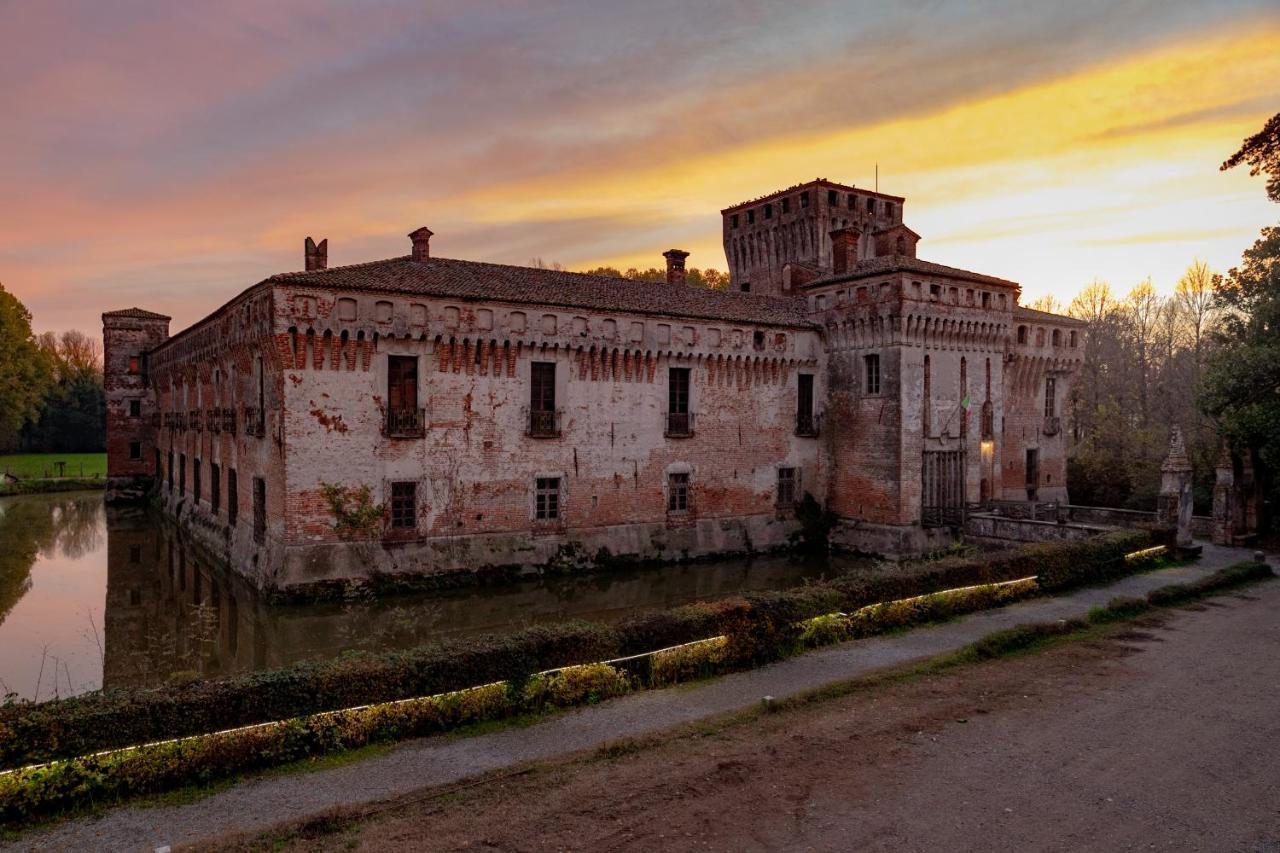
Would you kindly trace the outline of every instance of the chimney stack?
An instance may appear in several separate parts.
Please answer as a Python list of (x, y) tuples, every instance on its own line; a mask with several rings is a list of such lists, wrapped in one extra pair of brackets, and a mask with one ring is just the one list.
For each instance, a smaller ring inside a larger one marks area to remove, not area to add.
[(858, 262), (858, 244), (861, 232), (858, 228), (851, 226), (829, 231), (832, 244), (832, 266), (833, 274), (840, 275), (851, 272)]
[(416, 262), (424, 262), (430, 258), (429, 246), (429, 242), (433, 232), (424, 226), (408, 234), (412, 242), (411, 259)]
[(670, 249), (662, 254), (667, 260), (666, 271), (666, 280), (668, 284), (677, 285), (686, 285), (685, 259), (689, 256), (689, 252), (677, 249)]
[(304, 241), (304, 254), (305, 270), (309, 272), (327, 269), (327, 239), (324, 239), (317, 245), (309, 235)]

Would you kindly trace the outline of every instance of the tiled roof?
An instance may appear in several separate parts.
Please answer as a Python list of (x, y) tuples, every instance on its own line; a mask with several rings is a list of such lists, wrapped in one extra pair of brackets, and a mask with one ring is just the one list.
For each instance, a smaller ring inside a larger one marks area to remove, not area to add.
[(285, 273), (272, 276), (267, 282), (304, 286), (416, 295), (472, 301), (489, 300), (618, 312), (696, 318), (730, 322), (803, 327), (815, 326), (806, 319), (804, 299), (783, 298), (575, 273), (555, 270), (439, 258), (417, 262), (408, 256), (318, 271)]
[(142, 319), (171, 320), (169, 316), (134, 307), (132, 308), (103, 312), (103, 317), (118, 317)]
[(1088, 326), (1086, 321), (1071, 317), (1038, 310), (1018, 305), (1013, 312), (1015, 317), (1063, 325)]
[(851, 272), (838, 276), (831, 276), (811, 282), (811, 286), (816, 286), (899, 272), (917, 273), (923, 275), (945, 277), (1000, 286), (1016, 288), (1020, 286), (1015, 282), (927, 261), (904, 255), (890, 255), (859, 261)]

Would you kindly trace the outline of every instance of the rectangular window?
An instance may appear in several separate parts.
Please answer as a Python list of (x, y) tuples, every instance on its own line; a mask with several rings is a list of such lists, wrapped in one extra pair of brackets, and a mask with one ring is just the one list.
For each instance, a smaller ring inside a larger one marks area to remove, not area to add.
[(388, 356), (387, 397), (387, 435), (392, 436), (413, 436), (421, 434), (424, 425), (419, 413), (418, 398), (418, 356)]
[(1053, 417), (1056, 412), (1056, 403), (1055, 399), (1056, 393), (1056, 380), (1052, 376), (1045, 379), (1045, 409), (1044, 413), (1046, 417)]
[(686, 512), (689, 508), (689, 491), (690, 479), (688, 473), (669, 473), (668, 478), (668, 503), (667, 508), (669, 512)]
[(764, 204), (764, 219), (771, 219), (773, 214), (773, 208), (772, 204)]
[(875, 198), (867, 198), (866, 203), (866, 211), (870, 213), (874, 213), (875, 209)]
[(417, 519), (416, 500), (417, 482), (394, 482), (391, 488), (391, 528), (401, 530), (415, 529)]
[(264, 478), (254, 477), (253, 482), (253, 531), (254, 541), (258, 544), (265, 543), (266, 527), (266, 486)]
[(535, 478), (535, 519), (541, 521), (552, 521), (560, 519), (560, 477)]
[(754, 209), (747, 210), (747, 218), (748, 224), (753, 224), (755, 221), (755, 213)]
[(692, 431), (692, 418), (690, 412), (690, 370), (686, 368), (673, 368), (669, 368), (669, 398), (667, 432), (670, 435), (689, 435)]
[(211, 479), (211, 489), (210, 498), (211, 508), (214, 515), (219, 514), (221, 509), (221, 470), (219, 465), (211, 463), (210, 471)]
[(783, 213), (789, 212), (790, 208), (790, 197), (785, 197), (781, 199), (781, 208)]
[(238, 482), (236, 468), (228, 469), (227, 496), (227, 511), (228, 521), (233, 527), (238, 521)]
[(168, 490), (172, 491), (174, 487), (174, 454), (171, 449), (168, 453), (167, 462), (168, 464), (167, 473)]
[(791, 507), (797, 502), (797, 473), (794, 467), (778, 468), (777, 474), (778, 478), (777, 487), (777, 505), (781, 508)]
[(558, 434), (556, 420), (556, 366), (554, 362), (532, 362), (531, 367), (531, 374), (528, 433), (532, 436), (554, 436)]
[(814, 377), (810, 374), (798, 374), (798, 386), (796, 432), (800, 435), (812, 435), (816, 432), (815, 428), (813, 408), (814, 397), (813, 384)]
[(200, 502), (202, 495), (201, 468), (201, 460), (193, 460), (193, 496), (195, 501)]
[(141, 418), (141, 400), (137, 399), (131, 399), (129, 402), (129, 418)]
[(129, 442), (129, 456), (130, 460), (141, 460), (142, 456), (141, 451), (141, 446), (140, 442)]
[(864, 357), (865, 365), (865, 394), (879, 394), (881, 389), (880, 358), (878, 354), (871, 354)]
[(1037, 500), (1037, 494), (1039, 477), (1038, 458), (1038, 449), (1030, 448), (1025, 451), (1025, 478), (1027, 494), (1027, 500)]
[(739, 228), (739, 218), (738, 214), (733, 214), (731, 217), (731, 227), (735, 229)]
[(838, 196), (837, 191), (833, 190), (828, 190), (827, 199), (828, 197), (828, 204), (832, 206), (838, 206)]
[(180, 454), (179, 473), (179, 495), (185, 497), (186, 491), (186, 458), (185, 454)]

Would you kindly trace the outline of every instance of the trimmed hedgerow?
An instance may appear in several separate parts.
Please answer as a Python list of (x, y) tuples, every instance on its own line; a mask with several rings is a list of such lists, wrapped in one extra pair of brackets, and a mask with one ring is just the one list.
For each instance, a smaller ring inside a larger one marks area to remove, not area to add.
[[(642, 619), (635, 623), (650, 632), (658, 623), (665, 636), (716, 623), (726, 634), (610, 663), (584, 663), (531, 674), (528, 668), (532, 650), (577, 653), (590, 644), (606, 645), (608, 629), (587, 625), (563, 626), (565, 630), (537, 629), (513, 644), (525, 654), (511, 653), (470, 672), (473, 684), (481, 672), (507, 671), (506, 679), (445, 693), (322, 712), (111, 752), (56, 760), (42, 766), (0, 774), (0, 822), (23, 821), (71, 807), (113, 801), (194, 783), (205, 783), (242, 772), (375, 743), (448, 730), (464, 724), (604, 700), (637, 688), (662, 686), (730, 671), (819, 645), (860, 637), (999, 605), (1038, 591), (1035, 580), (1019, 579), (1012, 582), (975, 585), (863, 606), (847, 614), (838, 612), (802, 619), (804, 613), (831, 605), (833, 591), (824, 585), (785, 593), (770, 593), (685, 608), (673, 619), (660, 623)], [(1236, 567), (1194, 587), (1205, 592), (1270, 574), (1264, 565), (1261, 570)], [(471, 655), (491, 647), (492, 638), (474, 644)], [(628, 642), (620, 631), (611, 638), (616, 645)]]
[[(508, 635), (452, 640), (407, 651), (377, 654), (359, 654), (225, 679), (145, 690), (99, 692), (57, 701), (0, 708), (0, 769), (114, 748), (350, 707), (450, 692), (493, 681), (525, 685), (536, 672), (649, 652), (718, 635), (727, 637), (717, 665), (738, 667), (754, 665), (790, 654), (812, 640), (805, 638), (804, 620), (838, 611), (851, 612), (878, 602), (924, 595), (943, 589), (993, 583), (1039, 574), (1041, 590), (1052, 591), (1118, 577), (1136, 569), (1124, 556), (1152, 544), (1148, 531), (1121, 531), (1081, 542), (1044, 543), (986, 556), (946, 558), (911, 572), (875, 577), (845, 577), (780, 592), (763, 592), (633, 617), (611, 626), (578, 622), (536, 627)], [(922, 612), (901, 615), (903, 625), (987, 606), (953, 597), (914, 607)], [(643, 666), (626, 668), (632, 676), (648, 683), (653, 660), (646, 658)], [(869, 630), (881, 630), (899, 610), (889, 610), (871, 621)]]

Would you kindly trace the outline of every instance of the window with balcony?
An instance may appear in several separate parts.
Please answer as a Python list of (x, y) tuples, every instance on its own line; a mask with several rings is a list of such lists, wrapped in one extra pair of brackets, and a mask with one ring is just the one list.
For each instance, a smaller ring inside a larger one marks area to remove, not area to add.
[(559, 430), (556, 405), (556, 366), (554, 362), (532, 362), (531, 367), (529, 414), (527, 434), (532, 437), (548, 438), (559, 436)]
[(693, 431), (693, 422), (690, 407), (690, 369), (673, 367), (669, 369), (669, 398), (666, 428), (667, 436), (690, 436)]
[(388, 356), (387, 390), (387, 415), (386, 434), (390, 437), (418, 437), (424, 434), (425, 419), (424, 412), (418, 405), (418, 376), (419, 358), (415, 356)]

